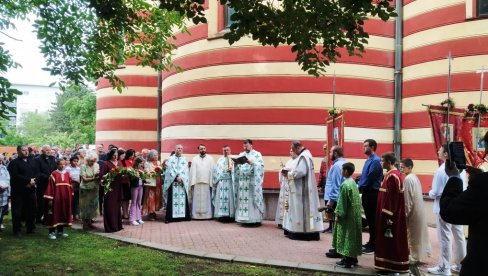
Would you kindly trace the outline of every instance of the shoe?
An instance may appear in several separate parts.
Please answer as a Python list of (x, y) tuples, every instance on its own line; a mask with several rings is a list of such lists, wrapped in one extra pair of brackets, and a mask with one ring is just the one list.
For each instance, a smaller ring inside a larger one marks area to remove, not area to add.
[(335, 248), (331, 248), (331, 250), (330, 248), (328, 252), (332, 253), (336, 253), (336, 249)]
[(137, 221), (140, 225), (144, 224), (144, 221), (141, 220), (137, 220)]
[(56, 235), (53, 231), (52, 233), (49, 233), (49, 237), (51, 240), (55, 240), (56, 239)]
[(0, 224), (0, 230), (4, 230), (5, 228), (6, 227), (2, 224)]
[(58, 232), (57, 235), (62, 237), (65, 238), (69, 236), (67, 233), (62, 232)]
[(329, 252), (325, 253), (326, 257), (331, 258), (340, 258), (344, 257), (340, 254), (336, 252)]
[(336, 262), (336, 265), (344, 268), (351, 268), (355, 265), (353, 261), (345, 258), (344, 258), (340, 261)]
[(131, 225), (135, 226), (139, 226), (140, 225), (137, 221), (133, 221), (132, 220)]
[(367, 247), (363, 247), (362, 250), (362, 254), (369, 255), (369, 254), (373, 254), (375, 251), (374, 249), (369, 246)]
[(460, 273), (461, 269), (461, 265), (451, 265), (451, 271), (455, 273)]
[(448, 275), (446, 276), (452, 275), (450, 269), (443, 268), (439, 266), (437, 266), (435, 267), (429, 268), (427, 269), (428, 273), (438, 275)]
[(333, 228), (329, 227), (328, 228), (323, 230), (322, 233), (332, 233), (332, 229)]

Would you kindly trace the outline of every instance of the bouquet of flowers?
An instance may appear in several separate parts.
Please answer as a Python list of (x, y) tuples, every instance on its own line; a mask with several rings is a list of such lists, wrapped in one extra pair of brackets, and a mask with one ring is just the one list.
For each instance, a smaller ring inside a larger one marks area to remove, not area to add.
[(137, 172), (134, 168), (128, 167), (127, 168), (121, 167), (114, 167), (110, 172), (105, 175), (103, 180), (102, 180), (104, 184), (104, 193), (106, 194), (112, 191), (112, 186), (115, 179), (119, 177), (124, 175), (129, 177), (130, 178), (137, 178), (141, 177), (141, 176), (138, 171)]
[(162, 168), (161, 166), (156, 166), (154, 170), (149, 172), (145, 172), (141, 177), (143, 180), (151, 178), (160, 177), (164, 175), (165, 170), (165, 166), (163, 164)]

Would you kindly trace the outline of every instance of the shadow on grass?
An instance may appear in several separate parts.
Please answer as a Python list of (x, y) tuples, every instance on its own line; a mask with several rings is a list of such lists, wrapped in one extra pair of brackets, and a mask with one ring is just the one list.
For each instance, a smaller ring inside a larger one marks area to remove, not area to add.
[(168, 253), (141, 247), (113, 240), (82, 231), (69, 229), (65, 230), (70, 236), (66, 238), (59, 237), (55, 240), (49, 240), (47, 229), (38, 227), (35, 234), (25, 234), (20, 238), (13, 237), (10, 218), (6, 217), (4, 221), (6, 228), (0, 235), (0, 275), (22, 275), (34, 273), (40, 275), (326, 275), (321, 273), (290, 269), (283, 269), (264, 266), (210, 260)]

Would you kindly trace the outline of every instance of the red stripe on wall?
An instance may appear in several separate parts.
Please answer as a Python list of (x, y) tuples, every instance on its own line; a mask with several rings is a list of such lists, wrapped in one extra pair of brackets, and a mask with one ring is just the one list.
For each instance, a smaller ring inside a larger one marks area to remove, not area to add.
[[(121, 75), (120, 78), (121, 79), (125, 82), (126, 86), (131, 87), (131, 86), (148, 87), (153, 87), (155, 91), (157, 87), (157, 76), (153, 76), (133, 75)], [(112, 87), (110, 83), (107, 79), (99, 79), (98, 82), (97, 86), (97, 90), (104, 88)]]
[(174, 36), (176, 36), (176, 40), (170, 39), (169, 42), (174, 44), (178, 47), (194, 42), (199, 40), (206, 39), (208, 35), (208, 26), (209, 25), (200, 23), (198, 25), (188, 28), (188, 30), (190, 34), (183, 33), (179, 33)]
[[(301, 77), (297, 76), (282, 76), (264, 77), (256, 76), (254, 77), (233, 77), (214, 79), (200, 80), (172, 85), (164, 89), (163, 98), (163, 102), (190, 97), (231, 94), (270, 93), (317, 93), (332, 92), (332, 78), (326, 77), (318, 78), (306, 76)], [(393, 82), (350, 78), (336, 78), (336, 93), (339, 94), (388, 98), (393, 98)]]
[(425, 111), (414, 112), (408, 113), (402, 113), (402, 129), (424, 128), (431, 127), (430, 117), (426, 107)]
[(117, 147), (121, 147), (127, 150), (128, 149), (133, 149), (137, 151), (141, 151), (141, 149), (145, 148), (150, 149), (154, 149), (158, 146), (157, 145), (156, 141), (152, 142), (144, 141), (131, 141), (111, 140), (98, 140), (97, 138), (96, 144), (103, 144), (105, 149), (111, 144), (116, 146)]
[(386, 21), (386, 22), (379, 19), (369, 19), (364, 22), (364, 29), (369, 35), (373, 35), (385, 37), (389, 37), (393, 38), (394, 37), (395, 27), (395, 22), (393, 21)]
[[(185, 70), (213, 66), (231, 64), (253, 63), (268, 62), (295, 62), (296, 57), (296, 53), (291, 53), (291, 46), (281, 46), (277, 48), (258, 46), (256, 47), (246, 47), (221, 49), (203, 52), (190, 55), (175, 59), (175, 63)], [(385, 67), (393, 67), (394, 63), (394, 57), (393, 52), (382, 51), (378, 50), (368, 50), (364, 53), (362, 53), (362, 57), (354, 56), (350, 56), (345, 49), (340, 49), (339, 52), (343, 56), (337, 60), (338, 63), (360, 64)], [(173, 69), (172, 71), (163, 73), (163, 78), (166, 78), (176, 73)]]
[(410, 3), (414, 2), (416, 0), (403, 0), (403, 5), (405, 6), (409, 4)]
[(152, 109), (157, 108), (157, 97), (145, 97), (127, 96), (121, 97), (123, 96), (114, 95), (114, 96), (98, 98), (97, 101), (97, 107), (96, 105), (97, 110), (115, 108), (150, 108)]
[(424, 30), (431, 29), (442, 26), (464, 22), (466, 18), (465, 11), (465, 4), (463, 3), (458, 5), (447, 7), (439, 9), (415, 16), (415, 17), (410, 18), (404, 22), (404, 37)]
[(437, 150), (435, 147), (434, 143), (423, 143), (407, 144), (403, 143), (401, 146), (401, 154), (403, 158), (410, 158), (415, 161), (416, 160), (437, 160), (437, 153), (436, 155)]
[[(427, 95), (434, 94), (443, 94), (447, 92), (447, 74), (443, 76), (438, 76), (419, 79), (412, 80), (404, 82), (403, 87), (403, 98)], [(451, 80), (451, 92), (456, 92), (475, 91), (479, 90), (480, 80), (480, 76), (474, 72), (464, 73), (453, 74)], [(484, 86), (488, 88), (488, 78), (484, 78)]]
[[(206, 145), (207, 151), (211, 154), (222, 154), (222, 145), (228, 145), (231, 147), (233, 154), (237, 154), (243, 151), (242, 140), (220, 139), (168, 139), (162, 141), (162, 152), (170, 152), (174, 150), (176, 145), (179, 144), (184, 145), (184, 153), (197, 153), (197, 146), (202, 143)], [(288, 156), (291, 144), (291, 141), (275, 140), (254, 140), (254, 148), (266, 156)], [(363, 153), (362, 142), (345, 142), (344, 146), (345, 158), (363, 159), (367, 159)], [(326, 141), (324, 137), (324, 142), (318, 141), (302, 141), (305, 147), (309, 149), (314, 157), (323, 157), (324, 153), (322, 147)], [(393, 144), (378, 144), (378, 155), (393, 150)]]
[[(289, 109), (271, 108), (269, 109), (233, 109), (211, 110), (202, 110), (175, 112), (164, 115), (162, 122), (164, 127), (180, 125), (210, 125), (233, 124), (288, 124), (311, 125), (325, 125), (325, 120), (328, 116), (328, 111), (324, 109)], [(347, 111), (345, 126), (384, 129), (391, 129), (393, 126), (393, 115), (386, 113), (377, 113), (354, 111)]]
[(448, 41), (417, 48), (409, 50), (404, 52), (404, 61), (405, 67), (435, 60), (445, 59), (447, 53), (450, 51), (454, 58), (458, 57), (478, 55), (484, 55), (488, 54), (488, 50), (486, 46), (488, 43), (488, 36), (481, 36), (477, 37), (469, 37), (461, 39)]
[(119, 130), (136, 131), (155, 131), (156, 133), (157, 127), (157, 119), (101, 119), (96, 121), (96, 131), (115, 131)]

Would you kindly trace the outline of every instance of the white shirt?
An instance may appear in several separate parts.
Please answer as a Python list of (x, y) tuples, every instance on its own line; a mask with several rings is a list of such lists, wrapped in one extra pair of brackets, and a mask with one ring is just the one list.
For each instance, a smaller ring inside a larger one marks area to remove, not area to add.
[[(433, 211), (435, 215), (440, 213), (440, 199), (444, 190), (446, 184), (450, 177), (446, 174), (445, 169), (445, 163), (444, 163), (436, 170), (432, 183), (432, 188), (429, 192), (429, 197), (433, 199), (434, 199)], [(464, 169), (463, 171), (460, 175), (460, 177), (463, 181), (463, 190), (465, 190), (467, 186), (466, 183), (467, 183), (466, 178), (466, 173)]]

